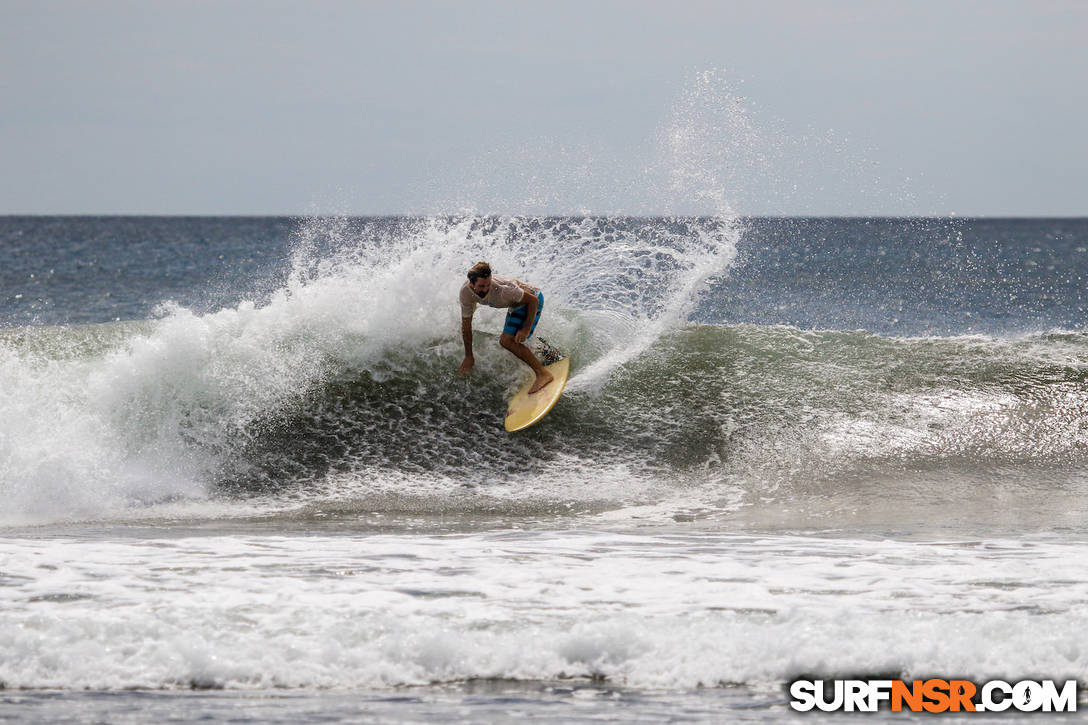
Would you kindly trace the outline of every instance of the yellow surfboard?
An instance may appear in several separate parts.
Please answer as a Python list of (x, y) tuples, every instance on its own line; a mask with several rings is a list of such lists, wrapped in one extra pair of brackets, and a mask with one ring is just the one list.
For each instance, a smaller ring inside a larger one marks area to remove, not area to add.
[(510, 432), (524, 429), (536, 423), (549, 412), (559, 399), (567, 382), (570, 368), (570, 358), (568, 357), (544, 367), (554, 375), (554, 380), (541, 390), (531, 395), (528, 392), (535, 378), (531, 378), (525, 385), (521, 387), (509, 402), (505, 423), (505, 429)]

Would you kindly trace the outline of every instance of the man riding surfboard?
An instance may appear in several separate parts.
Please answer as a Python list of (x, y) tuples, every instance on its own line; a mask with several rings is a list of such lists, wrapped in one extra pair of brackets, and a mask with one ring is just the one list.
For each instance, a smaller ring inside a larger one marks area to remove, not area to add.
[(458, 373), (468, 375), (475, 363), (472, 348), (472, 318), (477, 304), (481, 303), (492, 307), (509, 309), (499, 343), (531, 368), (537, 377), (528, 393), (536, 393), (552, 382), (553, 376), (541, 363), (530, 349), (524, 344), (534, 331), (543, 308), (543, 294), (539, 289), (511, 277), (493, 275), (489, 263), (479, 262), (468, 271), (467, 280), (460, 289), (459, 296), (462, 318), (461, 329), (466, 353)]

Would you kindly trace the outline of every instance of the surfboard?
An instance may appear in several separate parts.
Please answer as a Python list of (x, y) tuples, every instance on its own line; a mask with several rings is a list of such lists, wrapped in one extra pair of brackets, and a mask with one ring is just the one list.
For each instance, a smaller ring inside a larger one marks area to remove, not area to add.
[(509, 432), (525, 429), (539, 421), (549, 412), (559, 399), (567, 382), (570, 369), (570, 357), (558, 361), (545, 366), (554, 376), (554, 380), (541, 390), (531, 395), (528, 392), (536, 377), (533, 377), (518, 390), (509, 403), (505, 421), (505, 429)]

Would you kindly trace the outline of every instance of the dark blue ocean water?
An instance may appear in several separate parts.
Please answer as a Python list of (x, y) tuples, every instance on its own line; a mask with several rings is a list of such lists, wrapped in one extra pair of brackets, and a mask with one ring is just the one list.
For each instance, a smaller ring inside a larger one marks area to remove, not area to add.
[[(883, 334), (915, 336), (979, 333), (1005, 335), (1054, 329), (1081, 330), (1088, 315), (1088, 219), (755, 218), (745, 220), (734, 263), (714, 277), (700, 297), (691, 319), (702, 322), (781, 324), (807, 329), (864, 329)], [(173, 301), (201, 312), (232, 306), (245, 298), (259, 302), (282, 285), (305, 220), (275, 217), (0, 217), (0, 323), (5, 326), (74, 324), (149, 318), (161, 302)], [(406, 224), (400, 219), (355, 219), (357, 242)], [(644, 219), (621, 219), (608, 221), (637, 236)]]
[(0, 317), (5, 325), (89, 323), (148, 318), (158, 304), (168, 300), (203, 309), (229, 305), (252, 294), (264, 275), (282, 268), (297, 223), (288, 218), (106, 217), (0, 217), (0, 248), (4, 264), (0, 268)]
[(1054, 329), (1082, 329), (1088, 317), (1088, 219), (829, 219), (752, 219), (739, 247), (740, 254), (729, 274), (711, 294), (717, 298), (702, 310), (708, 321), (738, 321), (831, 329), (865, 329), (884, 334), (920, 336), (977, 333), (1001, 335)]

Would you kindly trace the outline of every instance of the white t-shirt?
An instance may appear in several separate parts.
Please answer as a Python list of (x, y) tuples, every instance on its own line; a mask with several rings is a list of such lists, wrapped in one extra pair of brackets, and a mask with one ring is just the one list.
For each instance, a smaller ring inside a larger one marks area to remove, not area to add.
[(524, 285), (514, 278), (501, 276), (492, 274), (490, 287), (488, 293), (483, 297), (479, 297), (473, 290), (470, 283), (467, 279), (459, 291), (459, 299), (463, 318), (472, 317), (478, 303), (498, 308), (506, 308), (515, 307), (521, 304), (525, 288), (536, 291), (531, 285)]

